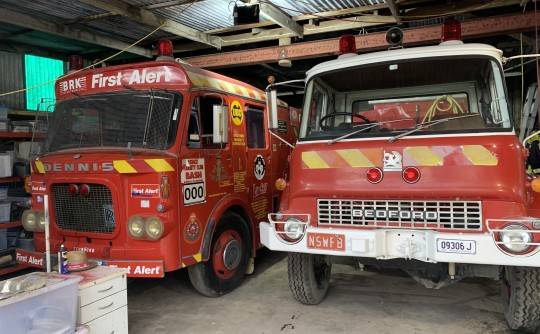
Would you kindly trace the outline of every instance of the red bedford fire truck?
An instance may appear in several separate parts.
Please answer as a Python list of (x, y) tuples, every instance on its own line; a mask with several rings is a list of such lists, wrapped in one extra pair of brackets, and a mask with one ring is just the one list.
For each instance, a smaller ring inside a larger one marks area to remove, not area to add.
[[(501, 51), (484, 44), (463, 44), (459, 39), (459, 21), (449, 20), (444, 30), (456, 35), (444, 34), (441, 45), (411, 48), (391, 48), (386, 51), (357, 55), (354, 37), (341, 39), (340, 47), (344, 54), (337, 59), (321, 63), (306, 73), (305, 94), (298, 140), (291, 156), (291, 176), (284, 189), (279, 213), (269, 214), (269, 222), (260, 223), (261, 242), (270, 249), (288, 252), (289, 285), (295, 298), (305, 304), (318, 304), (327, 292), (332, 264), (349, 261), (360, 267), (369, 266), (402, 268), (428, 287), (440, 287), (468, 276), (500, 278), (505, 317), (512, 329), (534, 331), (540, 323), (540, 210), (539, 180), (526, 174), (525, 163), (527, 152), (516, 136), (505, 86)], [(398, 45), (402, 32), (392, 29), (386, 39)], [(268, 87), (275, 92), (275, 84)]]
[(266, 93), (240, 81), (174, 61), (170, 41), (160, 41), (157, 61), (92, 69), (73, 73), (57, 80), (55, 89), (57, 100), (44, 144), (44, 153), (32, 163), (32, 209), (24, 212), (22, 220), (24, 228), (35, 233), (35, 253), (19, 249), (17, 255), (18, 262), (44, 267), (46, 202), (50, 219), (50, 249), (54, 254), (63, 243), (69, 250), (82, 250), (101, 264), (127, 268), (130, 277), (161, 277), (167, 272), (186, 267), (194, 287), (204, 295), (215, 296), (229, 292), (240, 284), (246, 272), (253, 270), (253, 258), (260, 247), (258, 225), (271, 212), (277, 211), (280, 193), (272, 186), (277, 178), (287, 177), (291, 143), (296, 140), (286, 105), (281, 102), (277, 119), (269, 119), (265, 107)]

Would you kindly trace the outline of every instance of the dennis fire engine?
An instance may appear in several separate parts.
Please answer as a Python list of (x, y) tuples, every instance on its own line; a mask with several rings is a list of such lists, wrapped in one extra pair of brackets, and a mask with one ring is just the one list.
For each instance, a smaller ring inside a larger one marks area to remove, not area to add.
[(279, 192), (272, 186), (277, 178), (287, 177), (290, 143), (296, 140), (286, 105), (281, 102), (278, 119), (269, 119), (265, 107), (265, 93), (245, 83), (214, 73), (177, 62), (172, 57), (172, 43), (162, 40), (158, 45), (157, 61), (99, 68), (72, 73), (57, 80), (55, 88), (57, 100), (44, 145), (44, 153), (32, 162), (32, 209), (23, 213), (23, 224), (26, 229), (35, 232), (35, 253), (18, 249), (18, 262), (44, 266), (46, 208), (50, 219), (50, 250), (54, 254), (63, 243), (70, 250), (82, 250), (101, 264), (127, 268), (130, 277), (161, 277), (167, 272), (186, 267), (194, 287), (204, 295), (215, 296), (229, 292), (240, 284), (245, 273), (253, 270), (253, 258), (260, 247), (258, 225), (271, 212), (277, 211)]
[[(516, 135), (506, 91), (502, 63), (502, 52), (488, 45), (461, 43), (459, 21), (449, 20), (445, 26), (441, 45), (411, 48), (394, 47), (386, 51), (357, 55), (354, 36), (342, 37), (339, 58), (319, 64), (306, 73), (305, 95), (298, 141), (291, 156), (291, 176), (285, 187), (279, 213), (269, 214), (269, 222), (260, 223), (261, 242), (270, 249), (288, 252), (288, 272), (290, 288), (295, 298), (305, 304), (318, 304), (326, 294), (333, 263), (350, 261), (361, 268), (368, 266), (402, 268), (428, 287), (439, 287), (471, 276), (500, 278), (505, 317), (512, 329), (534, 331), (540, 322), (540, 182), (525, 173), (526, 150)], [(400, 44), (401, 30), (390, 29), (387, 41)], [(275, 92), (277, 83), (267, 89)]]

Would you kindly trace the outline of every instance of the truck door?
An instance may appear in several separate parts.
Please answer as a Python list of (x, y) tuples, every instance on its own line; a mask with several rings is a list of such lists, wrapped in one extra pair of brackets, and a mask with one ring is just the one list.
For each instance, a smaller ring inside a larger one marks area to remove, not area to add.
[(271, 152), (269, 142), (267, 124), (262, 107), (246, 104), (245, 109), (246, 143), (247, 147), (247, 159), (246, 163), (247, 179), (247, 185), (252, 188), (248, 191), (250, 201), (256, 220), (256, 226), (258, 226), (258, 222), (266, 218), (266, 213), (273, 210), (273, 204), (271, 198), (271, 183), (272, 166)]
[(213, 105), (224, 105), (224, 98), (217, 94), (195, 96), (191, 101), (191, 109), (187, 121), (187, 129), (181, 159), (180, 191), (181, 223), (183, 244), (182, 248), (183, 256), (197, 253), (209, 214), (221, 198), (223, 194), (231, 191), (232, 185), (233, 170), (231, 160), (230, 146), (227, 144), (213, 143)]

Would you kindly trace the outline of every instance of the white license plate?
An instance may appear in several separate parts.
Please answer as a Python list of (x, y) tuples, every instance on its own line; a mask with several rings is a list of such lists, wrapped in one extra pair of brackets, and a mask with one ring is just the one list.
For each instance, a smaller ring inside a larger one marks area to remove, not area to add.
[(449, 253), (470, 254), (476, 254), (476, 242), (471, 240), (466, 240), (444, 239), (437, 239), (437, 252)]

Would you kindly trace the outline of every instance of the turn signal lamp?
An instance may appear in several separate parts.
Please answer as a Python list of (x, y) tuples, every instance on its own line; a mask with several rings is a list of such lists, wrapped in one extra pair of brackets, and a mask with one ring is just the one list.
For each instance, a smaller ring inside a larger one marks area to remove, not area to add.
[(383, 173), (381, 169), (376, 167), (371, 167), (367, 172), (367, 180), (371, 183), (375, 184), (381, 182), (383, 178)]
[(83, 68), (83, 60), (82, 56), (78, 55), (72, 55), (69, 57), (68, 66), (68, 73), (80, 70)]
[(406, 167), (403, 171), (402, 175), (405, 182), (410, 183), (416, 183), (420, 178), (420, 171), (415, 167)]
[(173, 56), (173, 46), (171, 41), (167, 39), (162, 39), (158, 41), (157, 48), (157, 56), (156, 60), (167, 60), (174, 59)]
[(90, 193), (90, 186), (86, 184), (81, 184), (79, 188), (79, 194), (84, 197), (88, 197)]
[(339, 42), (339, 55), (342, 56), (348, 54), (356, 54), (356, 41), (354, 35), (350, 34), (346, 34), (346, 35), (341, 36)]
[(534, 178), (531, 182), (530, 184), (531, 188), (534, 192), (540, 193), (540, 178)]
[(282, 178), (278, 178), (275, 182), (275, 186), (278, 191), (282, 191), (286, 188), (287, 182)]
[(168, 199), (170, 195), (170, 181), (168, 177), (169, 176), (162, 176), (160, 185), (161, 193), (161, 198), (164, 199)]
[(452, 41), (461, 41), (461, 25), (459, 21), (453, 18), (447, 18), (444, 22), (442, 32), (441, 42)]
[(69, 184), (68, 187), (68, 194), (72, 196), (76, 196), (79, 192), (79, 186), (76, 184)]

